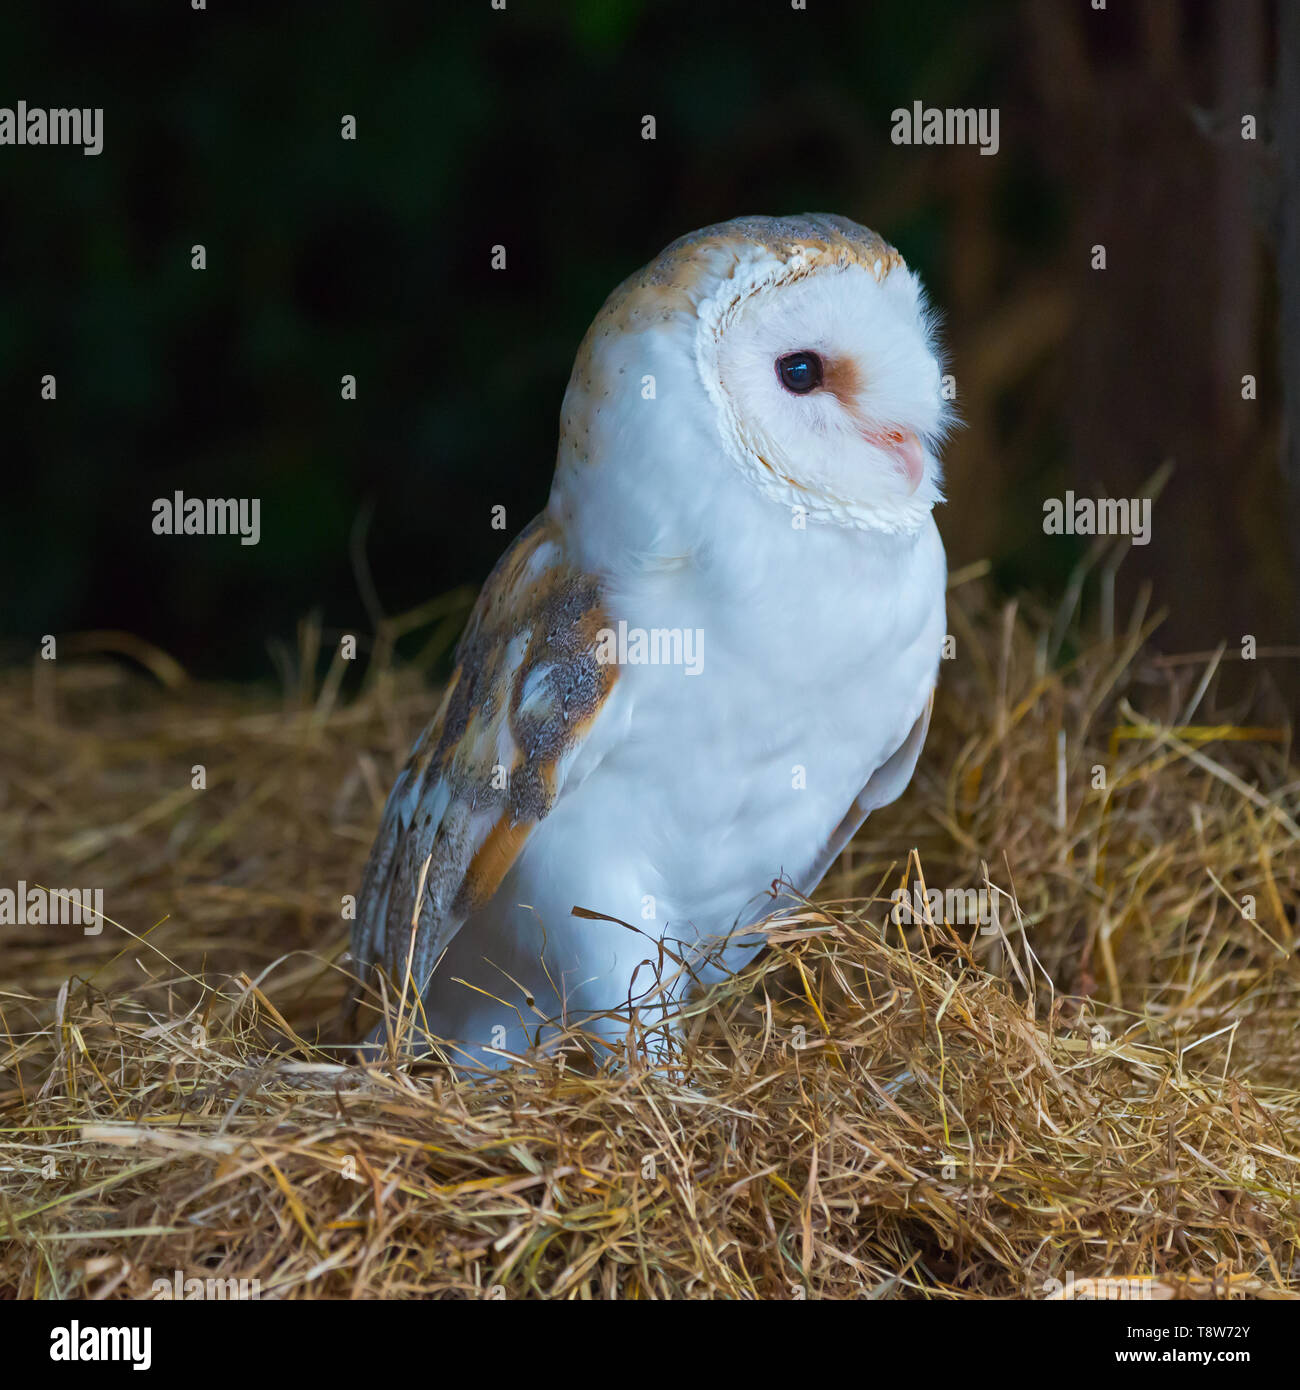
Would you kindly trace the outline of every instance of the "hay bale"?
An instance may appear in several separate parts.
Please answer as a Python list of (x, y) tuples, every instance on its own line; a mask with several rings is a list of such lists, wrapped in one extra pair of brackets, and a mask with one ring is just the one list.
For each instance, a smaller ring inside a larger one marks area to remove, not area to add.
[[(384, 793), (434, 700), (419, 678), (378, 658), (355, 699), (339, 700), (341, 670), (313, 680), (319, 631), (305, 629), (300, 673), (284, 698), (197, 685), (139, 644), (148, 677), (91, 652), (0, 677), (1, 829), (13, 882), (102, 889), (105, 928), (6, 924), (0, 1001), (0, 1296), (148, 1297), (176, 1279), (221, 1280), (216, 1296), (707, 1297), (1294, 1297), (1300, 1290), (1296, 1196), (1300, 1102), (1294, 1067), (1300, 855), (1296, 767), (1263, 716), (1217, 707), (1220, 663), (1166, 661), (1145, 649), (1143, 628), (1051, 661), (1062, 636), (1046, 618), (980, 604), (965, 585), (952, 605), (960, 658), (946, 664), (929, 745), (907, 798), (871, 820), (813, 903), (782, 901), (766, 926), (771, 946), (747, 972), (691, 1005), (681, 1057), (600, 1070), (575, 1050), (476, 1082), (408, 1056), (358, 1066), (325, 1032), (346, 986), (344, 895), (355, 891)], [(986, 921), (946, 922), (935, 887), (976, 894)], [(904, 885), (920, 914), (897, 912), (893, 894)]]

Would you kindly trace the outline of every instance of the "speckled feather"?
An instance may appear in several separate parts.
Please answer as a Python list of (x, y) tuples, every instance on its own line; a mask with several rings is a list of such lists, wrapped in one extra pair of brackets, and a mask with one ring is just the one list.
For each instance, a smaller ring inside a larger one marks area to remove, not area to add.
[(357, 977), (369, 985), (372, 966), (381, 965), (399, 992), (409, 964), (413, 980), (423, 984), (443, 948), (469, 914), (490, 899), (536, 825), (548, 814), (560, 789), (562, 764), (581, 742), (617, 679), (617, 667), (596, 661), (597, 633), (606, 623), (597, 581), (567, 566), (553, 522), (540, 515), (511, 544), (486, 582), (455, 655), (454, 671), (438, 711), (417, 742), (390, 795), (365, 874), (353, 944)]

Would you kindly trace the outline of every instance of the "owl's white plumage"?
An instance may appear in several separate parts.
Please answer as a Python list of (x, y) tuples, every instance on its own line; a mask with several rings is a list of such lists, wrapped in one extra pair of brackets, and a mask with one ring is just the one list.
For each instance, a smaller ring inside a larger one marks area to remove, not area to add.
[[(936, 449), (945, 421), (930, 318), (917, 279), (878, 236), (841, 218), (742, 219), (684, 237), (611, 295), (582, 344), (564, 401), (556, 472), (548, 507), (506, 553), (481, 594), (442, 706), (392, 790), (368, 868), (352, 943), (365, 993), (373, 999), (380, 969), (388, 999), (423, 992), (423, 1028), (466, 1045), (461, 1056), (493, 1065), (536, 1040), (544, 1018), (578, 1019), (625, 1008), (653, 985), (661, 938), (703, 984), (747, 962), (757, 947), (740, 933), (759, 895), (779, 876), (810, 893), (867, 812), (893, 800), (909, 781), (927, 724), (944, 630), (945, 557), (931, 509), (940, 498)], [(698, 674), (683, 664), (606, 664), (608, 631), (701, 633)], [(777, 362), (793, 353), (814, 354), (821, 384), (798, 394), (784, 383)], [(594, 1019), (592, 1029), (616, 1039), (627, 1023)], [(575, 906), (635, 925), (574, 916)]]

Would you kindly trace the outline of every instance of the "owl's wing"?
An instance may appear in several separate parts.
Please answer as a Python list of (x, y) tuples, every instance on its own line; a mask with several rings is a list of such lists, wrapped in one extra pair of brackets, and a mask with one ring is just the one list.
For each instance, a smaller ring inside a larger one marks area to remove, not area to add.
[(927, 734), (934, 700), (934, 690), (930, 688), (924, 707), (900, 746), (878, 767), (831, 836), (800, 889), (805, 895), (810, 895), (870, 814), (890, 804), (900, 796), (910, 781)]
[(556, 803), (576, 755), (603, 709), (616, 680), (617, 666), (598, 661), (599, 632), (608, 626), (597, 581), (567, 564), (562, 537), (544, 514), (526, 528), (502, 557), (485, 585), (456, 652), (454, 671), (442, 702), (393, 786), (366, 869), (351, 942), (358, 989), (344, 1022), (355, 1037), (370, 1030), (363, 1016), (379, 997), (376, 972), (385, 972), (389, 999), (415, 1004), (441, 954), (469, 915), (492, 897), (534, 829)]

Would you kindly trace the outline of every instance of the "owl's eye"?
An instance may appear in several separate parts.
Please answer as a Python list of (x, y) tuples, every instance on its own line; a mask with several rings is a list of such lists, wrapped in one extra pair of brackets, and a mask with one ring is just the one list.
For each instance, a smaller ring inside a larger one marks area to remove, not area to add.
[(778, 377), (784, 387), (795, 394), (806, 394), (820, 386), (823, 379), (823, 363), (818, 353), (802, 350), (784, 355), (776, 359), (775, 366)]

